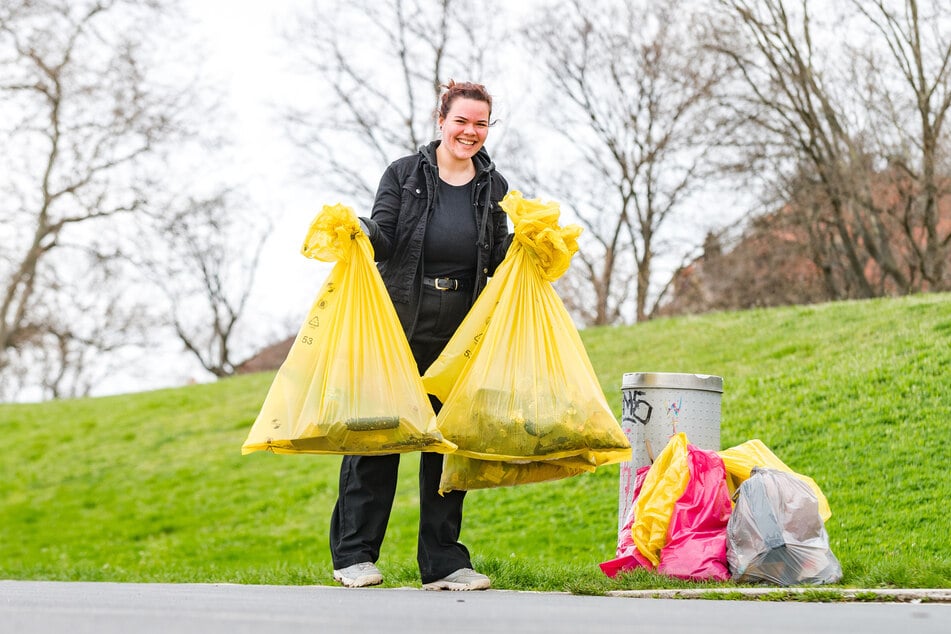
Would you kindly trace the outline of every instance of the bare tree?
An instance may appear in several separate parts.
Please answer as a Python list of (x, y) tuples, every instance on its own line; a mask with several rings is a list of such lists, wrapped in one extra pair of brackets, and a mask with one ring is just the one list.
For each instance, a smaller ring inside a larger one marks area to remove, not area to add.
[(546, 111), (551, 127), (565, 137), (565, 154), (577, 160), (564, 162), (550, 186), (559, 198), (569, 204), (585, 229), (582, 246), (562, 288), (567, 306), (586, 324), (606, 324), (618, 322), (633, 290), (636, 320), (647, 320), (657, 302), (652, 290), (655, 257), (665, 248), (662, 235), (674, 217), (681, 213), (704, 173), (718, 120), (713, 115), (713, 87), (723, 76), (704, 52), (694, 47), (689, 2), (653, 3), (635, 0), (601, 1), (572, 0), (559, 3), (526, 28), (526, 40), (533, 45), (532, 53), (542, 65), (550, 91)]
[[(8, 149), (0, 158), (0, 187), (3, 193), (0, 269), (0, 397), (17, 399), (85, 395), (105, 377), (130, 370), (124, 364), (167, 337), (176, 337), (218, 377), (233, 372), (233, 343), (267, 229), (235, 206), (231, 197), (195, 177), (188, 163), (215, 161), (217, 117), (207, 117), (209, 91), (196, 84), (197, 74), (184, 58), (169, 58), (162, 49), (171, 26), (182, 24), (174, 2), (147, 0), (10, 0), (0, 3), (0, 135)], [(184, 207), (175, 201), (200, 199), (205, 202)], [(156, 284), (169, 291), (166, 297), (154, 292)]]
[(742, 92), (731, 95), (731, 102), (750, 125), (743, 140), (748, 168), (773, 175), (779, 197), (799, 212), (799, 223), (808, 238), (813, 257), (833, 297), (866, 297), (948, 287), (947, 268), (951, 230), (940, 218), (941, 200), (948, 195), (947, 135), (943, 123), (951, 101), (951, 32), (948, 27), (949, 10), (941, 2), (930, 2), (926, 16), (914, 0), (905, 0), (900, 11), (894, 2), (854, 2), (839, 14), (813, 14), (810, 1), (760, 0), (720, 0), (724, 20), (716, 49), (730, 59), (742, 78)]
[[(896, 255), (874, 250), (871, 254), (886, 275), (895, 280), (902, 292), (951, 289), (951, 213), (947, 206), (951, 201), (951, 140), (946, 123), (951, 103), (951, 8), (944, 2), (905, 0), (901, 9), (895, 7), (896, 3), (879, 0), (870, 3), (853, 0), (854, 6), (873, 26), (887, 45), (887, 54), (876, 55), (881, 47), (871, 47), (864, 71), (892, 68), (901, 82), (874, 82), (869, 85), (880, 90), (868, 102), (870, 108), (878, 107), (882, 110), (881, 126), (888, 126), (890, 143), (882, 145), (889, 159), (889, 169), (877, 171), (892, 177), (887, 183), (894, 202), (872, 189), (873, 183), (865, 182), (859, 196), (859, 203), (868, 210), (883, 205), (899, 229), (893, 233), (900, 241)], [(890, 258), (902, 258), (904, 267)]]
[[(88, 365), (90, 359), (119, 345), (114, 336), (134, 319), (137, 308), (119, 300), (121, 284), (102, 284), (103, 274), (119, 272), (122, 237), (145, 207), (150, 181), (144, 173), (146, 162), (177, 132), (182, 105), (176, 93), (158, 90), (149, 80), (147, 61), (154, 52), (149, 34), (157, 30), (162, 14), (152, 2), (129, 0), (89, 2), (7, 0), (0, 11), (0, 125), (5, 150), (0, 158), (0, 189), (3, 193), (3, 251), (0, 257), (0, 372), (5, 396), (16, 397), (26, 384), (45, 385), (46, 396), (64, 396), (63, 377)], [(89, 388), (81, 380), (65, 392), (83, 393)]]
[(236, 190), (222, 190), (202, 200), (187, 196), (181, 203), (171, 203), (175, 210), (170, 216), (158, 218), (158, 224), (147, 236), (158, 236), (159, 243), (142, 249), (138, 268), (149, 272), (149, 278), (163, 293), (168, 302), (171, 325), (179, 342), (210, 373), (218, 378), (231, 376), (244, 357), (254, 352), (252, 337), (241, 337), (243, 321), (247, 319), (248, 305), (261, 253), (272, 227), (270, 220), (255, 209)]
[(325, 94), (310, 106), (293, 108), (284, 116), (290, 136), (302, 152), (301, 176), (366, 205), (372, 201), (382, 169), (398, 156), (413, 152), (436, 136), (434, 115), (441, 84), (450, 79), (484, 81), (485, 57), (499, 41), (500, 31), (490, 28), (498, 7), (496, 2), (470, 3), (459, 0), (356, 0), (343, 4), (317, 0), (300, 22), (299, 28), (287, 38), (288, 48)]

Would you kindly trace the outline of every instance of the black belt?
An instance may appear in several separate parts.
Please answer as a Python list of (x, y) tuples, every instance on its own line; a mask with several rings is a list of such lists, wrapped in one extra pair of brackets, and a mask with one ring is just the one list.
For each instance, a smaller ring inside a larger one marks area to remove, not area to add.
[(428, 277), (423, 277), (423, 284), (442, 291), (466, 291), (472, 289), (472, 280), (468, 279), (462, 279), (443, 277), (432, 278)]

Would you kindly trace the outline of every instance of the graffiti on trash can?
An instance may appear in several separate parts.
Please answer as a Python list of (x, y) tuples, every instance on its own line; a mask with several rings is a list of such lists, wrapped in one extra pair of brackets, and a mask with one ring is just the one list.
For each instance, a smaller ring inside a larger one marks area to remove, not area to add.
[(622, 422), (637, 422), (645, 425), (650, 421), (653, 409), (652, 405), (646, 400), (642, 398), (646, 392), (636, 390), (623, 393), (623, 413)]
[(668, 417), (672, 417), (676, 420), (679, 416), (683, 401), (682, 397), (675, 402), (671, 402), (667, 407), (667, 413)]

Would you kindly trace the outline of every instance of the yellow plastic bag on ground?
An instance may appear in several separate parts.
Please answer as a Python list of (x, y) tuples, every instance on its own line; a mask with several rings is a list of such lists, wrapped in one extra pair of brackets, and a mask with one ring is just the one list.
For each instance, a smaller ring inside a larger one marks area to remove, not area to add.
[[(631, 447), (607, 403), (577, 330), (551, 283), (567, 270), (581, 228), (574, 226), (558, 227), (559, 205), (526, 200), (517, 192), (511, 192), (500, 204), (513, 220), (515, 235), (513, 245), (452, 339), (423, 377), (424, 387), (444, 403), (436, 422), (440, 432), (459, 447), (445, 466), (440, 490), (500, 486), (554, 479), (593, 470), (598, 466), (631, 459)], [(505, 465), (481, 464), (502, 461)]]
[(660, 561), (660, 554), (667, 541), (667, 534), (674, 506), (685, 491), (690, 478), (690, 473), (687, 460), (687, 438), (683, 432), (675, 433), (651, 466), (635, 504), (634, 514), (635, 518), (632, 528), (633, 539), (638, 551), (656, 567)]
[(325, 206), (311, 226), (301, 251), (306, 257), (337, 262), (322, 287), (285, 360), (276, 375), (261, 410), (241, 450), (245, 454), (263, 449), (278, 453), (311, 453), (372, 455), (419, 451), (451, 452), (455, 447), (437, 431), (433, 407), (424, 391), (415, 362), (396, 313), (373, 260), (372, 247), (352, 210), (342, 205)]
[(818, 499), (819, 513), (824, 523), (831, 517), (831, 510), (826, 498), (817, 484), (812, 478), (795, 472), (786, 465), (759, 439), (752, 439), (729, 449), (718, 452), (723, 461), (727, 474), (727, 482), (731, 496), (745, 480), (749, 478), (753, 467), (757, 466), (780, 470), (791, 474), (803, 481), (812, 489)]

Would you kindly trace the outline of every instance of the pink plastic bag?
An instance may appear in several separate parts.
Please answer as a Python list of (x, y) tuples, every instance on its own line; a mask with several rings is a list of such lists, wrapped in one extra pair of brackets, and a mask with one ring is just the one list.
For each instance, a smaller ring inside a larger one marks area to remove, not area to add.
[[(686, 488), (673, 507), (667, 531), (666, 542), (661, 550), (660, 561), (656, 569), (659, 573), (685, 579), (725, 580), (729, 578), (726, 556), (726, 529), (732, 509), (725, 477), (723, 462), (715, 452), (703, 450), (687, 444), (687, 464), (690, 475)], [(611, 578), (623, 571), (641, 567), (653, 570), (652, 562), (640, 552), (634, 542), (632, 531), (637, 505), (633, 505), (618, 535), (618, 545), (615, 559), (600, 563), (600, 569)], [(633, 499), (637, 500), (650, 467), (640, 467), (635, 476)]]
[(688, 444), (688, 466), (690, 470), (690, 479), (684, 493), (675, 505), (668, 529), (667, 542), (661, 552), (661, 560), (657, 570), (662, 574), (687, 579), (727, 580), (730, 576), (727, 565), (726, 550), (727, 526), (732, 510), (723, 463), (715, 451), (705, 451)]
[[(624, 523), (618, 533), (618, 542), (615, 559), (601, 563), (600, 568), (607, 576), (613, 578), (620, 572), (638, 567), (644, 567), (649, 569), (652, 567), (650, 561), (643, 557), (637, 549), (633, 539), (632, 528), (635, 518), (636, 505), (632, 504)], [(643, 466), (636, 471), (633, 486), (633, 500), (636, 500), (639, 495), (650, 466)]]

